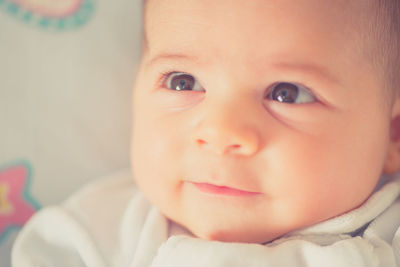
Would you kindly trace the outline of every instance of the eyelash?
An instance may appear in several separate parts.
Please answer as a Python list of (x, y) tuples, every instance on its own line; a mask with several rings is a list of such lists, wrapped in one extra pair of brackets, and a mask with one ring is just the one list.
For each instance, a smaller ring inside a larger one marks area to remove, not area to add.
[(160, 78), (158, 79), (157, 83), (157, 87), (164, 87), (164, 84), (169, 76), (175, 73), (180, 73), (180, 71), (175, 71), (175, 70), (173, 71), (169, 71), (161, 72), (159, 75)]

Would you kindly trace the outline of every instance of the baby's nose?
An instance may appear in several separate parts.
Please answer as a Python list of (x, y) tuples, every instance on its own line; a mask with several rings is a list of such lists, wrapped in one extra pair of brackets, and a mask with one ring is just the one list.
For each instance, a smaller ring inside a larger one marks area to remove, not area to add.
[(225, 139), (221, 139), (216, 137), (208, 136), (203, 136), (203, 138), (196, 139), (197, 145), (201, 148), (209, 151), (218, 155), (238, 155), (249, 156), (254, 154), (257, 149), (257, 145), (254, 137), (239, 140), (238, 139), (234, 140), (229, 140), (230, 138)]
[(259, 150), (260, 142), (260, 136), (255, 125), (252, 125), (243, 120), (240, 116), (235, 116), (232, 114), (220, 114), (217, 116), (211, 116), (201, 122), (195, 130), (194, 142), (197, 147), (219, 155), (235, 155), (250, 156), (254, 154)]

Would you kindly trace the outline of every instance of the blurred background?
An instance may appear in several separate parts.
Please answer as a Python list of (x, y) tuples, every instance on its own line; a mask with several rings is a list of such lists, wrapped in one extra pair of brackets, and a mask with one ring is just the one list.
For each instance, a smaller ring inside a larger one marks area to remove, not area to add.
[(140, 0), (120, 0), (0, 0), (0, 266), (10, 266), (10, 253), (12, 244), (18, 232), (26, 221), (41, 207), (59, 203), (79, 187), (93, 180), (125, 168), (129, 168), (129, 145), (131, 118), (130, 100), (135, 71), (140, 53), (140, 37), (141, 27)]

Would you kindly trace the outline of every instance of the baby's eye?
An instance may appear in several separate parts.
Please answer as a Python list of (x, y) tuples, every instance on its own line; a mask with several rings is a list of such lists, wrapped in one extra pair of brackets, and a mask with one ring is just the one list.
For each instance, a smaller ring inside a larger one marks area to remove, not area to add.
[(274, 84), (270, 89), (267, 98), (276, 101), (283, 103), (305, 103), (314, 102), (316, 99), (312, 93), (306, 88), (302, 86), (296, 84), (284, 82)]
[(187, 73), (177, 72), (173, 73), (171, 73), (167, 75), (164, 82), (166, 87), (173, 90), (180, 91), (186, 90), (189, 91), (204, 91), (203, 87), (200, 84), (193, 76)]

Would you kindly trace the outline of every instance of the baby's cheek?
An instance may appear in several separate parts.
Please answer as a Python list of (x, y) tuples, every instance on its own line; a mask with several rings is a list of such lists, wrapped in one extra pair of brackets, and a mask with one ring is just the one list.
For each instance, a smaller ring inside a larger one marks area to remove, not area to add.
[(174, 186), (179, 176), (180, 157), (183, 153), (181, 151), (182, 145), (178, 143), (179, 137), (175, 126), (166, 127), (167, 123), (153, 120), (147, 116), (147, 119), (139, 119), (134, 126), (132, 141), (132, 170), (139, 185), (145, 191), (151, 194), (161, 188), (165, 190)]

